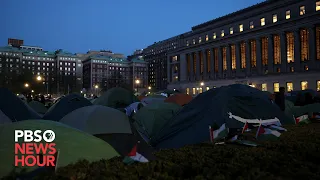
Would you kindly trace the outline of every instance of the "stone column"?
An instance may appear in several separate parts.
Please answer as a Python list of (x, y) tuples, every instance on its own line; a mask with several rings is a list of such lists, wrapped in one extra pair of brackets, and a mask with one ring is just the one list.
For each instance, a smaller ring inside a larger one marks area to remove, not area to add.
[(171, 60), (171, 56), (167, 55), (167, 82), (170, 83), (172, 82), (172, 71)]
[(196, 72), (194, 72), (193, 57), (193, 53), (189, 53), (190, 63), (190, 72), (189, 76), (191, 81), (194, 81), (194, 76), (195, 78), (194, 73)]
[(241, 73), (241, 42), (237, 42), (236, 44), (235, 42), (236, 54), (236, 74), (239, 75), (237, 74)]
[(201, 76), (200, 69), (201, 71), (200, 66), (200, 62), (199, 51), (194, 52), (196, 53), (196, 80), (200, 80), (200, 74)]
[(251, 51), (250, 53), (251, 45), (250, 40), (247, 40), (245, 41), (246, 45), (246, 75), (249, 75), (251, 71)]
[(210, 55), (211, 55), (210, 60), (211, 61), (210, 66), (210, 72), (212, 73), (210, 73), (212, 78), (216, 76), (214, 76), (215, 74), (215, 69), (214, 71), (215, 64), (215, 60), (214, 62), (215, 55), (214, 48), (210, 49), (210, 51), (211, 52)]
[(179, 69), (179, 75), (180, 81), (186, 81), (187, 79), (187, 70), (188, 66), (187, 68), (186, 58), (186, 54), (180, 54), (180, 60), (179, 58), (180, 62), (179, 60), (180, 65), (178, 71)]
[(201, 51), (201, 52), (203, 56), (203, 68), (204, 72), (203, 70), (203, 75), (204, 79), (207, 79), (207, 73), (208, 75), (207, 70), (207, 54), (206, 50), (207, 49)]
[(309, 69), (312, 70), (314, 69), (316, 57), (316, 37), (315, 26), (310, 26), (309, 28), (308, 26), (309, 38), (308, 36), (309, 44), (309, 60), (310, 62)]
[(256, 65), (257, 73), (259, 74), (263, 74), (261, 73), (262, 71), (262, 51), (261, 38), (259, 37), (257, 38), (256, 39)]
[(286, 41), (287, 37), (286, 39), (286, 32), (281, 32), (280, 35), (280, 48), (281, 54), (280, 52), (281, 60), (281, 72), (287, 72), (287, 47), (286, 43), (287, 45)]
[(274, 48), (273, 41), (274, 39), (272, 34), (271, 33), (268, 37), (268, 73), (273, 73), (274, 59)]
[(226, 47), (226, 55), (227, 69), (227, 76), (230, 76), (232, 73), (232, 65), (231, 50), (231, 46), (228, 44)]
[(218, 73), (217, 73), (220, 79), (221, 78), (223, 77), (223, 67), (222, 52), (222, 48), (220, 47), (218, 47), (218, 52), (217, 50), (218, 54)]
[(295, 31), (294, 29), (294, 70), (298, 72), (301, 71), (301, 43), (300, 38), (301, 40), (300, 35), (300, 29), (296, 29)]

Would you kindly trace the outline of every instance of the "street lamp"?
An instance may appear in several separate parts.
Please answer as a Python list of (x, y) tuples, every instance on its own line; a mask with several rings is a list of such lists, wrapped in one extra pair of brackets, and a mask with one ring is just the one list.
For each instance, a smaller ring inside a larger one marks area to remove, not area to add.
[(201, 81), (200, 86), (204, 86), (204, 82), (202, 82)]
[(27, 83), (26, 82), (24, 86), (27, 88), (29, 87), (29, 84)]
[(140, 80), (136, 79), (138, 80), (135, 80), (135, 81), (137, 92), (138, 94), (138, 88), (140, 87), (138, 87), (140, 83)]
[(34, 90), (31, 90), (32, 93), (34, 93)]
[(42, 79), (43, 78), (39, 75), (39, 77), (38, 75), (36, 79), (38, 80), (36, 81), (41, 81)]
[(149, 86), (148, 89), (151, 90), (151, 86)]
[(97, 85), (95, 85), (95, 89), (98, 89), (100, 87)]

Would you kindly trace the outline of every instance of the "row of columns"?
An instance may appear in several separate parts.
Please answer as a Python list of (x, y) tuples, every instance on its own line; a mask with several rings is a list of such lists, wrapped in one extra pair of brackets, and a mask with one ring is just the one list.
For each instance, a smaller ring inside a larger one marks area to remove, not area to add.
[[(210, 75), (210, 79), (217, 79), (222, 78), (226, 75), (229, 78), (232, 74), (236, 76), (243, 75), (247, 76), (251, 75), (253, 71), (260, 75), (264, 74), (266, 69), (270, 73), (275, 71), (275, 67), (281, 69), (281, 72), (288, 72), (287, 53), (287, 43), (286, 32), (282, 32), (279, 34), (280, 38), (280, 47), (281, 65), (274, 65), (274, 34), (268, 35), (268, 60), (267, 67), (263, 67), (262, 62), (262, 45), (261, 41), (262, 37), (258, 37), (254, 39), (245, 40), (245, 50), (246, 68), (241, 70), (241, 44), (242, 42), (238, 42), (234, 44), (236, 49), (236, 68), (234, 72), (232, 69), (231, 45), (216, 47), (209, 49), (205, 49), (189, 54), (190, 62), (190, 72), (188, 75), (187, 71), (188, 67), (186, 61), (187, 61), (186, 56), (180, 60), (180, 75), (179, 77), (182, 81), (190, 79), (191, 81), (196, 80), (202, 80), (203, 75), (203, 79), (208, 79)], [(299, 70), (301, 67), (301, 52), (300, 29), (296, 29), (298, 30), (293, 31), (294, 35), (294, 63), (289, 66), (293, 66), (295, 70)], [(312, 65), (316, 58), (316, 46), (315, 42), (316, 38), (315, 30), (316, 26), (312, 26), (307, 29), (309, 33), (308, 45), (309, 55), (309, 69), (312, 69)], [(256, 44), (256, 67), (251, 67), (251, 40), (255, 40)], [(224, 71), (223, 66), (223, 48), (226, 48), (227, 54), (226, 52), (227, 69), (228, 70)], [(207, 71), (207, 50), (210, 50), (210, 66), (210, 74)], [(203, 72), (202, 77), (199, 70), (201, 70), (200, 63), (199, 53), (202, 53), (203, 68)], [(216, 51), (218, 54), (218, 70), (219, 71), (215, 72), (215, 56)], [(193, 72), (194, 68), (193, 67), (194, 54), (196, 59), (196, 72)], [(171, 67), (168, 67), (169, 72)]]

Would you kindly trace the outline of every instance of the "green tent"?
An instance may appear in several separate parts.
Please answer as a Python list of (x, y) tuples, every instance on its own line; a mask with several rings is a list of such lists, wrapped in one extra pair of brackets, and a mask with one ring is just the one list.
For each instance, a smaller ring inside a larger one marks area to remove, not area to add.
[(58, 121), (64, 117), (64, 116), (73, 111), (79, 108), (92, 105), (92, 103), (81, 95), (76, 93), (72, 93), (62, 98), (50, 107), (43, 117), (43, 119), (49, 120)]
[(135, 102), (139, 102), (138, 98), (131, 92), (130, 91), (123, 88), (117, 87), (116, 87), (109, 90), (104, 93), (92, 103), (96, 105), (101, 105), (114, 108), (124, 108), (131, 104)]
[(88, 133), (93, 135), (107, 142), (114, 147), (117, 152), (123, 156), (126, 156), (138, 142), (140, 142), (138, 146), (139, 153), (144, 155), (148, 160), (154, 159), (154, 156), (152, 154), (152, 150), (142, 141), (141, 137), (135, 135), (132, 130), (129, 120), (126, 114), (116, 109), (99, 105), (93, 105), (78, 109), (70, 113), (63, 118), (62, 118), (60, 122)]
[(96, 134), (127, 133), (132, 133), (129, 121), (127, 116), (123, 113), (118, 110), (111, 108), (99, 105), (91, 105), (93, 106), (88, 106), (80, 108), (70, 113), (63, 117), (60, 121), (62, 123), (94, 135)]
[(32, 101), (28, 103), (29, 106), (38, 113), (43, 115), (44, 114), (46, 113), (48, 109), (45, 107), (45, 105), (38, 101)]
[(12, 123), (11, 119), (8, 117), (0, 110), (0, 124)]
[(294, 117), (298, 117), (307, 114), (310, 116), (312, 116), (312, 114), (316, 112), (316, 113), (320, 112), (320, 103), (309, 104), (304, 106), (294, 106), (294, 105), (291, 101), (287, 100), (286, 101), (286, 109), (285, 109), (287, 117), (288, 116), (293, 115)]
[(178, 113), (182, 108), (182, 107), (176, 104), (172, 103), (167, 103), (163, 102), (161, 103), (157, 103), (151, 104), (141, 108), (133, 117), (134, 122), (134, 126), (144, 139), (148, 142), (148, 140), (155, 138), (162, 129), (165, 128), (165, 124), (169, 122), (174, 115)]
[[(37, 120), (27, 120), (8, 124), (0, 125), (0, 140), (1, 144), (0, 149), (0, 175), (5, 176), (13, 169), (14, 165), (14, 131), (18, 129), (21, 130), (40, 130), (44, 131), (49, 129), (55, 131), (55, 139), (56, 147), (59, 151), (57, 167), (65, 166), (71, 163), (74, 163), (81, 159), (85, 159), (91, 162), (98, 161), (102, 159), (109, 159), (120, 155), (109, 144), (105, 142), (100, 139), (78, 130), (72, 128), (62, 124), (58, 122), (51, 121)], [(34, 168), (28, 168), (27, 171), (33, 171), (36, 167)], [(20, 138), (20, 142), (24, 139)]]

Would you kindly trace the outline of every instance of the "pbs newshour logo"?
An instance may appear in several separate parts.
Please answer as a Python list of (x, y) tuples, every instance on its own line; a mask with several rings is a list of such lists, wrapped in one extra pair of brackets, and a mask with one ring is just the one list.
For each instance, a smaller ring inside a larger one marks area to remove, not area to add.
[[(56, 145), (54, 142), (56, 136), (53, 130), (46, 130), (43, 132), (40, 130), (31, 131), (33, 130), (15, 130), (15, 166), (26, 166), (30, 167), (37, 166), (43, 167), (44, 166), (55, 166), (56, 158), (55, 153), (56, 155), (57, 151), (55, 147)], [(23, 140), (20, 144), (18, 139), (23, 139)]]

